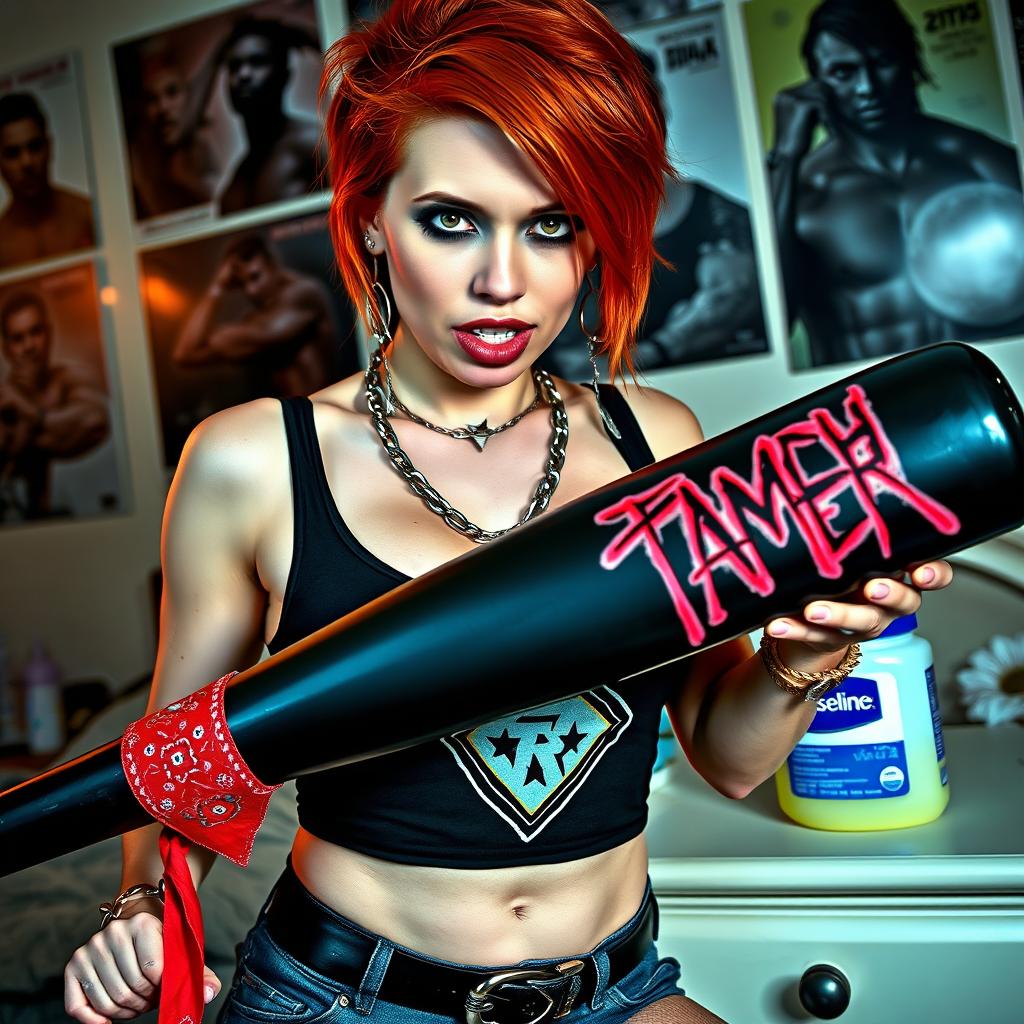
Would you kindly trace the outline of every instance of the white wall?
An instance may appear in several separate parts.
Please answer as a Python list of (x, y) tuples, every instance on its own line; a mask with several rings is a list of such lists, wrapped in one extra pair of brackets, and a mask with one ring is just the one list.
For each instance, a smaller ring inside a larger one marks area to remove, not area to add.
[[(0, 0), (0, 67), (13, 67), (68, 50), (80, 52), (98, 195), (98, 207), (108, 279), (120, 297), (110, 310), (115, 356), (111, 369), (128, 438), (127, 491), (131, 512), (106, 519), (0, 529), (0, 632), (8, 638), (15, 663), (21, 663), (34, 636), (45, 639), (70, 676), (102, 675), (118, 688), (150, 669), (155, 645), (149, 607), (148, 574), (157, 567), (160, 518), (166, 490), (155, 395), (150, 369), (130, 209), (130, 189), (122, 154), (110, 44), (233, 5), (215, 0), (39, 0), (30, 6), (22, 0)], [(696, 411), (711, 436), (857, 370), (851, 364), (792, 375), (788, 369), (777, 266), (766, 258), (761, 265), (774, 350), (765, 356), (652, 374), (652, 382), (686, 400)], [(756, 234), (764, 250), (770, 250), (768, 194), (757, 148), (758, 132), (752, 87), (745, 57), (739, 0), (727, 0), (727, 11)], [(1005, 90), (1016, 140), (1024, 139), (1024, 122), (1006, 0), (992, 0), (1005, 74)], [(983, 348), (1003, 369), (1014, 387), (1024, 394), (1024, 345), (1018, 340), (987, 344)], [(318, 0), (323, 38), (334, 39), (345, 27), (340, 0)], [(247, 221), (243, 215), (221, 225), (224, 229)]]

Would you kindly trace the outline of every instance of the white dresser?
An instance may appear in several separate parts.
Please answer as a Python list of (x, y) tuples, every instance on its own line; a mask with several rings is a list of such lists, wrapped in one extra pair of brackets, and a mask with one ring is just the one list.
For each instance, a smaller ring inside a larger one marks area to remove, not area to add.
[[(649, 830), (651, 875), (662, 911), (659, 950), (680, 960), (686, 992), (733, 1024), (778, 1024), (834, 1018), (848, 1024), (1024, 1024), (1024, 725), (946, 727), (951, 803), (939, 820), (914, 828), (868, 833), (814, 831), (791, 822), (779, 811), (772, 779), (740, 802), (719, 795), (683, 760), (672, 767), (670, 781), (652, 794)], [(838, 1016), (814, 1016), (802, 1008), (797, 991), (803, 977), (808, 993), (842, 998), (842, 982), (829, 977), (827, 968), (839, 969), (850, 989), (848, 1007)]]

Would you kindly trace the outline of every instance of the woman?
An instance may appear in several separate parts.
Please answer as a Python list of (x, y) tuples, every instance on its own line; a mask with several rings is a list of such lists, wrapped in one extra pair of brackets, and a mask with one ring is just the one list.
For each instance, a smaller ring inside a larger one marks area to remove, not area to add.
[[(553, 508), (702, 439), (689, 408), (657, 391), (601, 393), (607, 428), (593, 390), (530, 370), (567, 321), (589, 268), (601, 263), (600, 300), (585, 307), (615, 369), (629, 355), (651, 271), (653, 227), (667, 167), (663, 128), (644, 71), (626, 42), (584, 0), (408, 0), (332, 48), (326, 78), (336, 86), (328, 117), (334, 192), (331, 220), (341, 276), (377, 333), (393, 335), (363, 376), (346, 379), (305, 399), (255, 401), (210, 417), (189, 440), (169, 497), (163, 537), (165, 589), (152, 709), (258, 657), (264, 641), (273, 652), (407, 579), (433, 569), (521, 519), (534, 493)], [(740, 798), (775, 771), (808, 726), (815, 707), (775, 684), (786, 676), (738, 639), (691, 658), (658, 680), (618, 687), (625, 728), (582, 783), (571, 771), (588, 724), (565, 702), (483, 727), (479, 752), (516, 805), (514, 815), (477, 781), (453, 738), (300, 779), (300, 826), (286, 871), (247, 939), (222, 1021), (325, 1023), (352, 1013), (413, 1024), (460, 1020), (524, 1024), (558, 1015), (618, 1024), (652, 1003), (672, 1021), (719, 1020), (677, 989), (678, 964), (656, 957), (643, 834), (646, 792), (661, 705), (667, 701), (686, 754), (705, 778), (727, 796)], [(153, 1004), (161, 974), (159, 902), (139, 899), (73, 955), (66, 974), (68, 1012), (83, 1024), (133, 1017)], [(947, 564), (916, 568), (912, 584), (875, 579), (846, 602), (815, 602), (804, 615), (771, 623), (774, 651), (787, 668), (816, 674), (850, 662), (847, 648), (919, 606), (919, 591), (949, 582)], [(154, 883), (160, 872), (155, 826), (126, 836), (123, 884)], [(533, 960), (536, 972), (500, 985), (494, 969)], [(209, 869), (212, 855), (195, 848), (188, 857), (197, 882)], [(380, 441), (394, 431), (404, 452), (400, 468)], [(438, 490), (425, 494), (411, 467)]]

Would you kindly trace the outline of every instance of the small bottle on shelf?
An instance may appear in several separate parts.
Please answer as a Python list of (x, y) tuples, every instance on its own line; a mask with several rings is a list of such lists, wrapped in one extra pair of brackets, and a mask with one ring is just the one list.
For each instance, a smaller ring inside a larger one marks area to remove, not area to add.
[(59, 666), (45, 650), (41, 642), (37, 641), (34, 645), (30, 659), (23, 669), (22, 677), (25, 689), (25, 713), (30, 753), (36, 754), (55, 753), (63, 747), (66, 735), (63, 696), (61, 686), (62, 674)]

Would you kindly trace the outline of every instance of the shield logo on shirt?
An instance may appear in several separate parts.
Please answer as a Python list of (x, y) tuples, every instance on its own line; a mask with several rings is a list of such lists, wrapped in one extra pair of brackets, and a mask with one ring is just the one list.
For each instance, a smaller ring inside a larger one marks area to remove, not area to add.
[(533, 839), (567, 804), (632, 719), (632, 712), (623, 699), (611, 689), (603, 686), (568, 699), (504, 717), (443, 739), (479, 796), (527, 842)]

